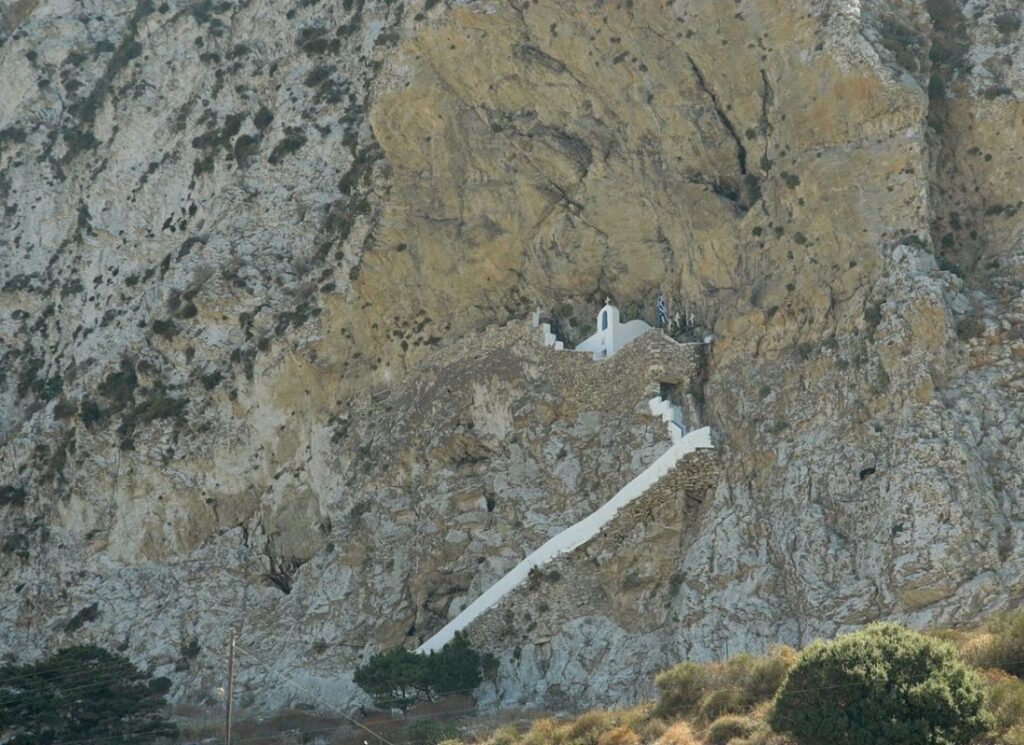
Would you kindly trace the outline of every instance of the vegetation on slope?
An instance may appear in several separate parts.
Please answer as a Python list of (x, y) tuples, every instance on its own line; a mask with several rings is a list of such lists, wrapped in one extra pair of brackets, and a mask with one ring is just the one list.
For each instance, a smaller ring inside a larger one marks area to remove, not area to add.
[(493, 680), (497, 674), (498, 660), (489, 653), (481, 654), (474, 649), (464, 635), (457, 633), (454, 638), (439, 651), (420, 655), (399, 646), (373, 655), (368, 662), (355, 671), (354, 680), (374, 700), (374, 704), (383, 709), (399, 708), (404, 712), (419, 701), (433, 701), (446, 695), (472, 691), (486, 679)]
[(739, 655), (723, 662), (703, 663), (683, 662), (657, 676), (658, 701), (626, 709), (590, 711), (570, 720), (538, 719), (525, 731), (506, 726), (477, 741), (482, 745), (874, 745), (1024, 745), (1024, 613), (1007, 613), (972, 631), (914, 632), (894, 624), (876, 624), (828, 642), (816, 642), (800, 652), (782, 646), (763, 656)]
[(9, 745), (28, 745), (94, 742), (98, 745), (137, 744), (161, 741), (174, 737), (178, 728), (164, 717), (164, 696), (172, 682), (166, 678), (154, 678), (138, 669), (126, 658), (94, 646), (76, 646), (63, 649), (44, 659), (32, 663), (0, 665), (0, 741)]

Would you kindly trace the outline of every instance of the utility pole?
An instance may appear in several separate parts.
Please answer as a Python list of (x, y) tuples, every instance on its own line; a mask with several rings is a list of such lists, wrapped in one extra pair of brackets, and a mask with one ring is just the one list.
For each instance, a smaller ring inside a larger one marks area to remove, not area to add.
[(232, 718), (234, 663), (235, 643), (236, 632), (234, 626), (229, 629), (228, 658), (228, 664), (226, 694), (226, 737), (225, 741), (226, 745), (231, 745), (232, 739)]

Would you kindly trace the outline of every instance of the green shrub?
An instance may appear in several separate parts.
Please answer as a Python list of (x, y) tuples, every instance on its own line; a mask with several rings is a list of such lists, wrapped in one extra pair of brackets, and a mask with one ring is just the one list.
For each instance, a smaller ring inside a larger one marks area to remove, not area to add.
[(687, 660), (659, 674), (655, 679), (655, 684), (658, 690), (658, 700), (656, 712), (659, 716), (668, 717), (685, 716), (691, 714), (707, 691), (711, 683), (711, 677), (707, 666)]
[(1019, 677), (1024, 676), (1024, 610), (1007, 611), (990, 619), (984, 627), (992, 636), (973, 663), (980, 667), (997, 668)]
[(613, 713), (605, 710), (598, 709), (585, 712), (563, 727), (558, 740), (577, 745), (596, 745), (601, 737), (606, 733), (616, 728), (617, 721)]
[(774, 697), (784, 682), (789, 671), (797, 660), (797, 653), (792, 648), (785, 646), (776, 647), (766, 656), (754, 658), (754, 662), (747, 676), (746, 687), (750, 699), (755, 702), (765, 701)]
[(979, 319), (971, 317), (967, 317), (959, 320), (956, 325), (956, 331), (957, 335), (960, 340), (966, 340), (983, 336), (985, 329), (984, 323)]
[(711, 721), (728, 714), (737, 714), (745, 711), (748, 707), (748, 701), (743, 690), (735, 687), (723, 687), (710, 692), (701, 699), (698, 709), (699, 716), (702, 720)]
[(873, 624), (864, 630), (827, 642), (815, 642), (801, 654), (777, 697), (769, 722), (776, 731), (788, 732), (807, 745), (875, 745), (967, 744), (990, 729), (992, 717), (982, 709), (984, 699), (979, 678), (958, 659), (955, 650), (949, 645), (893, 624)]
[(758, 723), (749, 718), (736, 716), (724, 716), (715, 720), (708, 728), (706, 738), (707, 745), (726, 745), (735, 739), (744, 738), (753, 734), (758, 728)]
[(139, 422), (148, 422), (159, 419), (175, 418), (182, 415), (188, 403), (187, 399), (172, 396), (157, 390), (134, 410)]
[(796, 659), (796, 653), (789, 647), (778, 647), (765, 656), (742, 654), (733, 657), (722, 663), (701, 664), (685, 662), (664, 672), (655, 679), (660, 694), (655, 714), (665, 717), (698, 715), (701, 719), (710, 721), (725, 714), (746, 712), (758, 703), (769, 700), (775, 695)]
[(436, 745), (447, 741), (458, 740), (459, 732), (456, 727), (433, 719), (420, 719), (409, 725), (405, 730), (405, 735), (404, 739), (422, 745)]
[(1020, 16), (1017, 12), (1011, 11), (1006, 11), (997, 14), (994, 19), (996, 27), (1001, 34), (1011, 34), (1019, 30), (1023, 24)]
[(172, 320), (166, 319), (157, 319), (151, 325), (152, 331), (156, 334), (166, 339), (171, 339), (178, 334), (178, 329), (176, 325)]
[(83, 423), (87, 425), (91, 425), (99, 421), (103, 416), (103, 412), (99, 405), (94, 401), (90, 399), (83, 399), (79, 408), (79, 415)]
[(272, 165), (277, 165), (287, 156), (301, 149), (307, 143), (307, 138), (300, 128), (287, 127), (285, 131), (285, 137), (278, 142), (272, 150), (268, 158), (268, 162)]
[(597, 745), (640, 745), (641, 739), (638, 734), (628, 727), (621, 725), (609, 730), (601, 734), (597, 740)]
[(27, 493), (25, 489), (21, 486), (8, 485), (0, 486), (0, 507), (9, 505), (14, 506), (24, 506), (26, 501)]
[(97, 388), (98, 392), (113, 403), (117, 409), (133, 402), (135, 390), (138, 384), (138, 379), (135, 372), (133, 360), (125, 356), (120, 361), (119, 371), (108, 374)]
[(506, 725), (497, 729), (487, 741), (487, 745), (516, 745), (520, 736), (519, 732), (515, 727)]
[(995, 726), (998, 731), (1009, 731), (1015, 729), (1024, 730), (1024, 682), (1012, 677), (1004, 677), (1000, 674), (997, 678), (989, 682), (986, 692), (986, 709), (994, 716)]

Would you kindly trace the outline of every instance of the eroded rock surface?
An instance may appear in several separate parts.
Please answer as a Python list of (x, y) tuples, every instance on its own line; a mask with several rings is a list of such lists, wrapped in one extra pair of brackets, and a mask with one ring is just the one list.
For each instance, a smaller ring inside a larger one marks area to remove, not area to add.
[[(635, 652), (656, 644), (700, 658), (810, 638), (887, 616), (923, 625), (962, 623), (1021, 600), (1024, 325), (1022, 10), (1012, 0), (692, 0), (672, 3), (488, 2), (201, 2), (19, 0), (0, 15), (0, 598), (0, 640), (23, 656), (75, 639), (117, 646), (176, 680), (176, 696), (200, 698), (215, 680), (190, 640), (218, 645), (228, 624), (238, 624), (251, 651), (345, 702), (358, 655), (435, 630), (521, 554), (610, 495), (666, 444), (645, 411), (646, 379), (609, 380), (606, 398), (586, 399), (570, 381), (598, 374), (539, 349), (526, 325), (500, 326), (548, 308), (570, 340), (584, 337), (603, 298), (652, 322), (658, 289), (677, 313), (689, 307), (716, 337), (706, 368), (704, 412), (720, 443), (720, 483), (697, 515), (686, 518), (687, 541), (655, 561), (673, 579), (672, 625), (639, 636), (596, 609), (545, 642), (571, 665), (515, 674), (515, 695), (535, 700), (553, 686), (579, 699), (585, 677), (624, 680), (619, 660), (655, 659)], [(270, 706), (299, 696), (251, 668), (248, 703)], [(571, 657), (595, 641), (610, 653)]]

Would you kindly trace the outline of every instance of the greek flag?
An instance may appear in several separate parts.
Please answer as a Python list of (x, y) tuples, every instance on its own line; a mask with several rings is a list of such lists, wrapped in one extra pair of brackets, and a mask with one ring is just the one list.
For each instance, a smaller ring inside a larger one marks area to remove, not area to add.
[(667, 309), (665, 299), (663, 293), (659, 291), (656, 307), (657, 307), (657, 323), (658, 327), (663, 328), (667, 326)]

